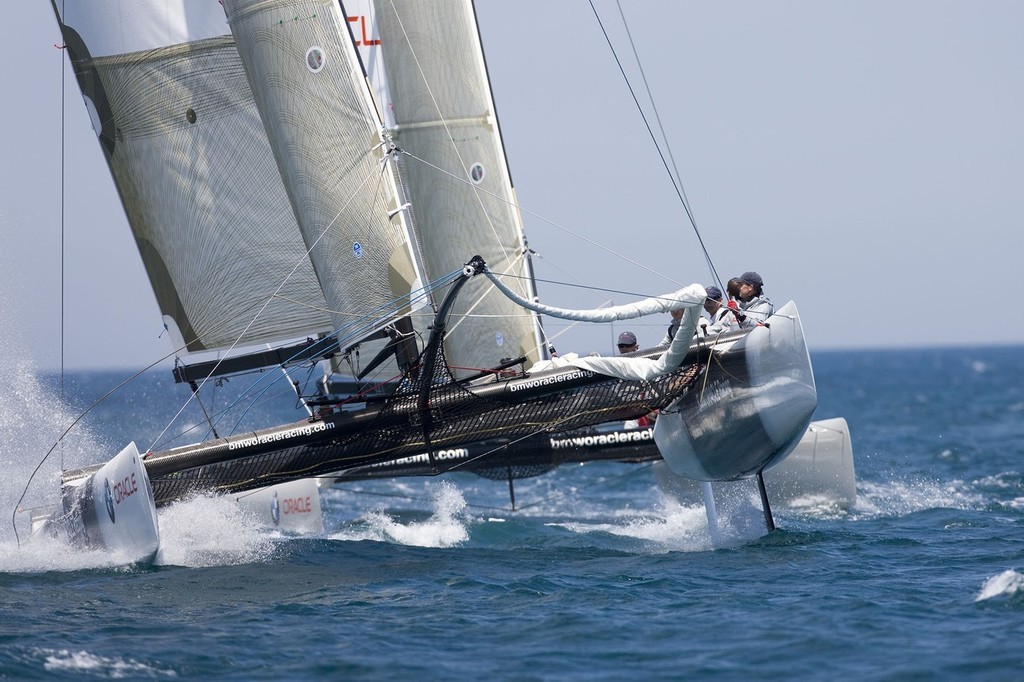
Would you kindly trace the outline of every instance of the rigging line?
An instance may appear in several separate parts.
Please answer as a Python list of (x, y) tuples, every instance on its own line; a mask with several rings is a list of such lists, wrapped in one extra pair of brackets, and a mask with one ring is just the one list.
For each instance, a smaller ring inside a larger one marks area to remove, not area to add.
[[(398, 303), (404, 300), (406, 296), (401, 296), (386, 304), (365, 314), (344, 329), (344, 335), (342, 329), (334, 330), (317, 343), (322, 343), (333, 337), (334, 341), (323, 346), (324, 351), (340, 349), (343, 343), (361, 338), (375, 326), (368, 322), (379, 319), (378, 312), (395, 310)], [(445, 285), (463, 275), (461, 268), (450, 273), (421, 289), (418, 297), (424, 297), (432, 291)], [(237, 398), (221, 412), (222, 416), (244, 400), (249, 400), (261, 382), (265, 381), (269, 375), (262, 372), (260, 377), (249, 386), (245, 395)], [(259, 398), (282, 377), (275, 375), (268, 386), (258, 394)], [(238, 419), (230, 432), (235, 432), (248, 410), (246, 410)], [(297, 354), (279, 364), (282, 369), (293, 361)], [(365, 322), (360, 326), (356, 326), (361, 322)]]
[(605, 38), (614, 59), (624, 79), (640, 115), (654, 144), (659, 157), (672, 183), (673, 188), (689, 220), (714, 277), (719, 284), (721, 283), (707, 248), (701, 235), (689, 205), (681, 190), (681, 184), (678, 186), (662, 150), (625, 71), (623, 66), (592, 0), (590, 0), (590, 6)]
[[(476, 188), (481, 192), (489, 195), (517, 209), (522, 213), (529, 215), (579, 240), (584, 242), (636, 267), (682, 287), (683, 283), (669, 276), (657, 271), (645, 264), (610, 248), (541, 215), (527, 209), (516, 203), (482, 188)], [(469, 180), (461, 178), (438, 166), (403, 149), (401, 153), (413, 159), (458, 181), (468, 183)]]
[[(333, 338), (334, 342), (325, 346), (324, 350), (336, 349), (347, 342), (360, 339), (368, 332), (373, 330), (376, 322), (380, 320), (384, 313), (394, 313), (406, 306), (415, 306), (420, 300), (429, 300), (432, 293), (462, 276), (462, 269), (457, 269), (410, 293), (409, 297), (401, 295), (379, 306), (373, 310), (358, 314), (352, 313), (354, 320), (341, 327), (335, 329), (328, 333), (321, 341), (326, 341)], [(329, 309), (323, 309), (344, 318), (346, 314)], [(285, 359), (285, 364), (289, 363), (293, 358)], [(286, 301), (290, 299), (278, 296)]]
[[(582, 321), (572, 321), (571, 324), (566, 325), (562, 330), (548, 337), (550, 342), (552, 342), (572, 329), (576, 326), (582, 323)], [(596, 306), (596, 309), (600, 309), (614, 305), (614, 300), (609, 299)]]
[[(181, 346), (175, 348), (146, 367), (125, 379), (112, 389), (95, 401), (78, 416), (62, 433), (43, 457), (43, 461), (50, 456), (57, 445), (61, 443), (67, 435), (82, 418), (111, 395), (166, 360), (173, 358), (187, 349), (194, 339)], [(225, 326), (228, 322), (224, 321), (211, 328), (215, 330), (221, 326)]]
[[(670, 143), (661, 120), (660, 114), (641, 61), (620, 1), (617, 0), (620, 16), (642, 79), (647, 96), (650, 102), (661, 137), (671, 163), (672, 171), (669, 176), (682, 195), (682, 200), (696, 232), (697, 226), (692, 211)], [(716, 283), (721, 287), (722, 281), (713, 262), (705, 248), (705, 255), (709, 269)]]
[[(538, 282), (549, 283), (557, 285), (601, 291), (605, 293), (619, 293), (640, 298), (647, 298), (648, 296), (644, 294), (611, 290), (583, 285), (578, 285), (562, 282), (533, 278), (533, 282)], [(552, 345), (555, 339), (569, 331), (575, 326), (581, 323), (581, 321), (575, 321), (561, 331), (553, 335), (549, 335), (546, 330), (541, 327), (544, 338), (544, 343), (548, 345)], [(523, 276), (512, 273), (501, 273), (501, 278), (519, 278)], [(612, 305), (614, 301), (609, 299), (596, 306), (597, 309), (603, 308), (608, 305)], [(534, 311), (530, 311), (530, 315), (541, 315)]]
[[(651, 295), (643, 293), (623, 290), (612, 289), (587, 285), (575, 284), (553, 280), (539, 279), (536, 281), (548, 284), (595, 291), (603, 293), (609, 293), (620, 294), (640, 298), (654, 298), (664, 300), (675, 300), (665, 298), (660, 295)], [(517, 275), (506, 273), (500, 273), (501, 278), (512, 277), (517, 277)]]
[[(547, 329), (541, 324), (537, 325), (540, 330), (543, 337), (543, 341), (548, 347), (553, 347), (553, 342), (562, 335), (568, 332), (580, 323), (579, 321), (574, 321), (559, 332), (549, 336)], [(530, 255), (543, 259), (548, 266), (570, 279), (578, 281), (576, 277), (559, 266), (555, 263), (547, 261), (542, 254), (530, 249)], [(595, 306), (599, 309), (610, 305), (614, 305), (614, 299), (609, 299)], [(546, 280), (538, 280), (534, 274), (533, 281), (535, 288), (538, 281), (542, 281), (549, 282)], [(530, 311), (531, 314), (544, 317), (534, 311)], [(568, 286), (573, 286), (565, 283), (556, 283)], [(540, 300), (538, 295), (536, 300)]]
[[(368, 322), (379, 319), (375, 313), (394, 310), (397, 303), (406, 297), (402, 296), (393, 300), (390, 305), (386, 304), (373, 311), (365, 314), (346, 328), (343, 336), (339, 336), (342, 330), (335, 330), (321, 340), (318, 344), (334, 337), (334, 341), (324, 346), (323, 351), (340, 349), (343, 343), (347, 341), (360, 339), (368, 332), (373, 330), (374, 325)], [(256, 388), (269, 377), (265, 372), (248, 387), (247, 394), (236, 399), (222, 411), (221, 416), (226, 415), (226, 413), (244, 400), (250, 400)], [(455, 270), (435, 282), (431, 283), (421, 291), (430, 291), (444, 285), (462, 275), (462, 270)], [(257, 398), (261, 398), (281, 377), (275, 375), (267, 387), (263, 389), (257, 394)], [(238, 418), (234, 426), (230, 429), (230, 433), (234, 433), (248, 412), (248, 407)], [(281, 369), (290, 364), (301, 352), (294, 355), (278, 365)], [(366, 322), (361, 326), (355, 326), (360, 322)]]
[[(64, 60), (67, 49), (59, 51), (61, 117), (60, 128), (60, 276), (60, 392), (61, 403), (65, 402), (65, 298), (65, 184), (66, 176), (65, 139), (66, 135), (65, 68)], [(64, 448), (61, 446), (60, 467), (63, 472), (65, 467)], [(62, 0), (62, 8), (61, 21), (66, 15), (65, 0)]]
[[(221, 416), (226, 416), (227, 412), (244, 400), (250, 403), (237, 419), (229, 434), (234, 434), (250, 409), (256, 405), (258, 400), (262, 400), (264, 396), (282, 377), (276, 374), (266, 386), (257, 392), (256, 388), (267, 379), (268, 374), (261, 372), (261, 376), (251, 384), (245, 394), (237, 398), (221, 412)], [(340, 349), (343, 339), (361, 338), (368, 331), (372, 330), (372, 325), (366, 325), (359, 329), (347, 332), (345, 337), (336, 338), (334, 342), (326, 345), (323, 351)], [(301, 352), (281, 362), (278, 366), (289, 380), (291, 380), (286, 368)], [(310, 375), (315, 367), (315, 362), (310, 365)], [(367, 314), (363, 319), (376, 319)], [(290, 385), (290, 390), (294, 391), (294, 386)], [(326, 341), (330, 336), (320, 340)], [(302, 400), (301, 395), (298, 400)]]
[[(229, 353), (241, 342), (245, 335), (262, 315), (292, 276), (301, 266), (312, 251), (326, 235), (363, 188), (378, 173), (374, 167), (353, 191), (351, 195), (341, 207), (337, 213), (325, 227), (313, 244), (308, 247), (303, 257), (297, 259), (292, 269), (282, 280), (273, 294), (269, 296), (247, 325), (238, 335), (230, 347), (226, 349), (225, 353)], [(192, 399), (191, 395), (154, 440), (153, 444), (160, 440), (173, 423), (179, 418)], [(199, 389), (203, 387), (211, 378), (224, 360), (223, 356), (216, 363), (199, 385)], [(152, 449), (152, 444), (147, 451)]]
[[(421, 301), (425, 300), (429, 302), (431, 294), (450, 283), (454, 279), (453, 275), (461, 275), (462, 270), (460, 269), (429, 283), (425, 286), (410, 292), (408, 305), (405, 301), (406, 295), (393, 299), (389, 304), (381, 305), (377, 310), (366, 313), (350, 313), (323, 306), (316, 306), (290, 297), (277, 294), (272, 295), (278, 299), (316, 312), (332, 314), (341, 317), (350, 317), (355, 318), (353, 323), (372, 317), (370, 313), (402, 308), (406, 306), (413, 307)], [(336, 336), (341, 332), (340, 328), (332, 331), (331, 336)], [(346, 332), (346, 335), (352, 335), (357, 332)]]
[(634, 41), (625, 16), (620, 0), (617, 0), (617, 4), (624, 28), (643, 82), (647, 96), (651, 104), (661, 137), (671, 162), (673, 173), (668, 173), (673, 182), (677, 184), (686, 206), (689, 206), (689, 201), (685, 191), (677, 165), (655, 101)]
[[(229, 431), (228, 435), (234, 435), (244, 419), (252, 408), (256, 405), (257, 401), (262, 401), (267, 392), (274, 387), (274, 384), (283, 378), (279, 375), (259, 391), (247, 396), (246, 399), (249, 403), (236, 420), (234, 424)], [(289, 382), (291, 381), (290, 377), (287, 373), (286, 367), (282, 364), (279, 368)], [(253, 385), (254, 389), (261, 382), (266, 375), (257, 380)], [(228, 409), (241, 402), (241, 398), (234, 401)], [(227, 410), (222, 413), (226, 416)]]
[[(363, 397), (376, 391), (390, 382), (400, 381), (404, 378), (405, 374), (398, 374), (378, 382), (367, 387), (358, 393), (352, 394), (342, 400), (337, 401), (336, 406), (342, 406), (351, 403), (359, 403)], [(375, 373), (374, 378), (380, 374)]]
[[(206, 427), (206, 425), (200, 422), (193, 425), (168, 437), (167, 439), (158, 444), (154, 444), (154, 447), (158, 445), (162, 448), (169, 448), (174, 442), (182, 440), (191, 433)], [(217, 409), (213, 412), (213, 418), (217, 424), (240, 400), (236, 400), (225, 407)], [(248, 393), (244, 398), (253, 401), (250, 409), (258, 404), (262, 404), (269, 401), (273, 396), (263, 399), (262, 393), (258, 396)], [(273, 395), (282, 395), (289, 391), (282, 390)]]
[(453, 313), (452, 317), (480, 319), (532, 319), (537, 313), (529, 311), (525, 311), (513, 314), (491, 313)]
[[(559, 266), (556, 262), (548, 261), (544, 255), (531, 249), (531, 256), (538, 258), (544, 261), (545, 265), (562, 274), (567, 278), (576, 281), (580, 281), (577, 277), (563, 268)], [(534, 281), (540, 281), (535, 278)]]
[[(427, 79), (420, 62), (418, 56), (413, 48), (401, 16), (392, 0), (389, 3), (398, 23), (410, 53), (433, 105), (435, 111), (444, 128), (445, 132), (465, 177), (469, 178), (469, 170), (455, 141), (453, 133), (441, 109), (430, 83)], [(510, 260), (505, 250), (504, 241), (500, 237), (488, 211), (484, 205), (480, 194), (483, 190), (476, 184), (468, 183), (491, 232), (505, 259)], [(487, 77), (485, 64), (481, 66), (486, 79)], [(534, 294), (528, 290), (522, 295), (527, 296)], [(520, 240), (522, 240), (522, 230), (520, 229)], [(482, 44), (479, 51), (482, 55)]]
[(698, 403), (699, 404), (703, 403), (704, 396), (706, 391), (707, 383), (710, 377), (710, 372), (712, 365), (710, 359), (715, 357), (713, 352), (718, 342), (720, 334), (719, 333), (712, 342), (708, 352), (709, 360), (705, 367), (702, 380), (700, 385)]

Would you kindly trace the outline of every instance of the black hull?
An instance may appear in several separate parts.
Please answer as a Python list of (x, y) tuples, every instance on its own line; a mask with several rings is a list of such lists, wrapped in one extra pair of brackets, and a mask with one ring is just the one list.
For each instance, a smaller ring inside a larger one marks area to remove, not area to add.
[[(653, 434), (662, 456), (677, 475), (696, 480), (733, 480), (759, 473), (785, 457), (805, 433), (816, 403), (813, 378), (796, 311), (789, 322), (693, 343), (678, 369), (654, 380), (622, 380), (569, 366), (468, 387), (453, 381), (437, 345), (435, 361), (421, 366), (436, 369), (407, 378), (387, 401), (358, 411), (336, 412), (287, 425), (145, 455), (144, 461), (158, 507), (199, 491), (240, 492), (302, 478), (348, 476), (377, 477), (376, 471), (393, 470), (395, 475), (433, 475), (460, 468), (498, 479), (536, 475), (566, 462), (606, 459), (652, 458), (649, 449), (606, 439), (597, 449), (550, 436), (662, 411)], [(66, 473), (66, 482), (91, 473), (92, 469)], [(657, 358), (661, 349), (639, 354)]]
[[(389, 401), (354, 412), (338, 412), (296, 423), (144, 455), (157, 506), (164, 505), (198, 491), (239, 492), (306, 477), (323, 476), (427, 453), (431, 475), (449, 470), (438, 453), (462, 447), (492, 447), (481, 443), (514, 443), (517, 467), (551, 468), (559, 463), (547, 454), (542, 442), (549, 434), (580, 429), (612, 421), (636, 418), (685, 396), (707, 368), (712, 351), (708, 344), (694, 344), (680, 368), (654, 381), (625, 381), (570, 367), (465, 388), (452, 381), (432, 384), (427, 402), (422, 400), (422, 381), (399, 388)], [(717, 373), (743, 362), (742, 358), (718, 354), (710, 369)], [(71, 481), (94, 472), (95, 468), (66, 472), (65, 481)], [(660, 349), (645, 354), (656, 358)]]

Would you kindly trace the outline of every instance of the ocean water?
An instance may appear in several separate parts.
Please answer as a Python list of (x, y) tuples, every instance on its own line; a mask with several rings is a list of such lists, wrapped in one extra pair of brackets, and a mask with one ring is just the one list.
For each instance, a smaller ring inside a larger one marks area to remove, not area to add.
[[(466, 475), (355, 484), (323, 491), (326, 531), (315, 537), (288, 537), (261, 530), (224, 499), (199, 498), (160, 511), (163, 548), (153, 565), (121, 565), (112, 557), (41, 543), (19, 543), (11, 523), (15, 510), (53, 502), (60, 468), (105, 460), (134, 438), (141, 448), (176, 444), (163, 428), (184, 398), (164, 375), (145, 377), (93, 409), (50, 455), (21, 499), (26, 482), (42, 457), (81, 410), (125, 377), (119, 372), (38, 376), (17, 363), (4, 367), (0, 405), (0, 507), (0, 679), (228, 679), (549, 680), (698, 679), (1024, 680), (1024, 347), (814, 353), (820, 400), (816, 418), (844, 416), (851, 429), (857, 473), (857, 504), (849, 510), (830, 504), (774, 509), (778, 531), (765, 532), (755, 504), (722, 520), (724, 535), (712, 543), (703, 506), (673, 503), (661, 494), (649, 466), (603, 463), (571, 466), (516, 484), (517, 511), (510, 510), (507, 485)], [(269, 382), (260, 407), (231, 417), (240, 428), (292, 407), (295, 399)], [(207, 435), (194, 403), (180, 417), (193, 439)], [(218, 411), (231, 403), (231, 382), (206, 407)]]

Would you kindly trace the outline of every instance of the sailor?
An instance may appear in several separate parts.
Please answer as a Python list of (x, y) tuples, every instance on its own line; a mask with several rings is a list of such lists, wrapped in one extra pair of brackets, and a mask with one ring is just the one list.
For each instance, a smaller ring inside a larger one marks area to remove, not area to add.
[(734, 301), (738, 300), (740, 292), (739, 290), (740, 282), (739, 277), (732, 277), (727, 283), (726, 288), (726, 292), (730, 301)]
[(728, 316), (727, 321), (729, 328), (733, 330), (740, 329), (743, 322), (746, 318), (745, 314), (741, 312), (739, 304), (740, 288), (740, 278), (734, 277), (727, 281), (726, 291), (728, 300), (724, 303), (731, 315)]
[(774, 311), (774, 307), (770, 300), (763, 294), (763, 280), (759, 274), (751, 270), (742, 274), (739, 278), (739, 308), (744, 317), (740, 323), (741, 327), (745, 328), (761, 325)]
[[(716, 285), (707, 285), (705, 289), (707, 296), (695, 334), (705, 336), (709, 334), (715, 334), (739, 328), (738, 324), (728, 308), (724, 306), (722, 302), (723, 296), (721, 291)], [(678, 330), (683, 315), (684, 307), (670, 311), (672, 321), (659, 345), (664, 346), (670, 345)]]
[(619, 335), (618, 340), (617, 347), (620, 354), (625, 354), (638, 350), (638, 345), (637, 338), (633, 332), (629, 331), (624, 331)]
[[(723, 296), (721, 290), (716, 286), (710, 285), (705, 288), (707, 296), (703, 305), (703, 309), (696, 333), (702, 336), (729, 331), (730, 327), (738, 328), (738, 324), (734, 324), (735, 319), (728, 307), (724, 306), (722, 302)], [(670, 328), (670, 335), (673, 330)]]
[[(620, 354), (630, 353), (635, 351), (639, 348), (636, 335), (630, 331), (625, 331), (619, 334), (617, 347)], [(645, 428), (650, 426), (655, 415), (653, 414), (642, 416), (637, 419), (627, 420), (623, 422), (623, 428), (629, 429), (640, 428)]]

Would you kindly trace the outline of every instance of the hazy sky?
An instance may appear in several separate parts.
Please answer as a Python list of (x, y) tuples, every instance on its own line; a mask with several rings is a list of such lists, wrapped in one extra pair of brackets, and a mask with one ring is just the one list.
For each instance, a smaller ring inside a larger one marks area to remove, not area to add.
[[(1024, 319), (1015, 306), (1024, 241), (1024, 2), (697, 2), (621, 2), (699, 228), (722, 278), (755, 268), (774, 302), (797, 301), (811, 350), (1024, 342)], [(506, 147), (531, 246), (539, 253), (537, 277), (648, 295), (712, 279), (691, 228), (587, 2), (506, 2), (478, 1), (479, 20)], [(61, 279), (65, 367), (143, 367), (170, 351), (153, 295), (70, 70), (66, 71), (62, 199), (61, 40), (48, 2), (16, 2), (9, 6), (0, 27), (3, 151), (0, 167), (0, 309), (3, 315), (0, 351), (52, 368), (61, 362)], [(581, 307), (631, 300), (630, 294), (567, 288), (541, 281), (541, 296), (554, 306)], [(612, 352), (611, 329), (579, 325), (556, 341), (559, 350)], [(615, 4), (599, 2), (599, 10), (642, 96), (642, 88)], [(646, 346), (658, 342), (667, 319), (628, 325)]]

